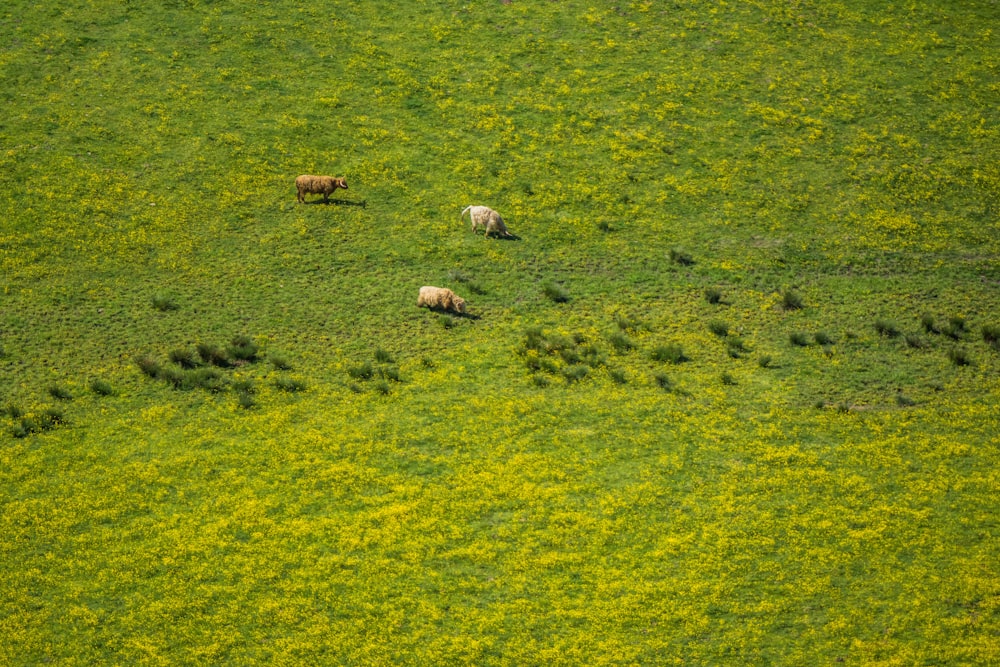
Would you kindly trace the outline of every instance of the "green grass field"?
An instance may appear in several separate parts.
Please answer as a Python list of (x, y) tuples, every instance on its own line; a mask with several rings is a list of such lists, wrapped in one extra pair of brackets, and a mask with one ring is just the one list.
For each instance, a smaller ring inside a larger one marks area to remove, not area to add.
[[(857, 1), (641, 2), (289, 2), (74, 0), (45, 7), (14, 0), (0, 10), (0, 664), (393, 664), (995, 665), (1000, 663), (1000, 8), (995, 0), (890, 4)], [(470, 203), (497, 208), (516, 240), (484, 239), (459, 218)], [(448, 286), (469, 301), (466, 318), (416, 308), (420, 285)], [(298, 204), (293, 179), (303, 173), (345, 176), (351, 189)]]

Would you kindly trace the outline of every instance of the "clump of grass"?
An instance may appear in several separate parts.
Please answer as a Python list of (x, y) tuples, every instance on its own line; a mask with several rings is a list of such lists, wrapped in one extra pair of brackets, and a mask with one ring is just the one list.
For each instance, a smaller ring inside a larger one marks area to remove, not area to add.
[(205, 343), (199, 343), (196, 347), (197, 352), (202, 361), (213, 366), (225, 368), (231, 366), (232, 363), (227, 352), (214, 345)]
[(624, 353), (629, 351), (635, 347), (634, 343), (622, 331), (612, 333), (609, 337), (609, 341), (617, 353)]
[(893, 338), (900, 336), (901, 332), (897, 325), (892, 321), (880, 318), (875, 321), (874, 326), (875, 329), (878, 334), (884, 337)]
[(790, 343), (796, 346), (802, 347), (806, 347), (810, 344), (810, 340), (808, 335), (802, 332), (793, 332), (789, 334), (789, 339)]
[(599, 231), (607, 233), (613, 231), (612, 225), (606, 220), (602, 220), (597, 223), (597, 227)]
[(272, 366), (275, 370), (282, 371), (292, 370), (292, 366), (285, 356), (278, 355), (269, 355), (269, 360)]
[(916, 401), (901, 392), (896, 394), (896, 398), (895, 399), (898, 406), (903, 407), (910, 407), (916, 405), (918, 401)]
[(786, 310), (798, 310), (803, 308), (804, 304), (802, 296), (796, 291), (792, 289), (786, 289), (782, 295), (782, 307)]
[(374, 356), (375, 360), (380, 363), (393, 363), (394, 359), (392, 355), (387, 351), (380, 348), (375, 350)]
[(679, 364), (691, 360), (685, 354), (681, 345), (677, 344), (667, 344), (669, 345), (660, 346), (653, 349), (650, 356), (654, 361), (667, 362), (674, 364)]
[(624, 370), (616, 368), (608, 368), (608, 374), (612, 381), (618, 384), (627, 384), (627, 376)]
[(704, 294), (706, 299), (709, 303), (714, 305), (722, 303), (722, 298), (723, 296), (722, 291), (715, 287), (706, 289)]
[(441, 326), (445, 329), (450, 329), (457, 325), (457, 320), (451, 316), (443, 313), (438, 315), (438, 321)]
[(434, 368), (436, 366), (436, 362), (432, 358), (428, 356), (424, 356), (420, 358), (420, 363), (423, 368), (430, 369)]
[(182, 388), (198, 388), (207, 390), (213, 393), (220, 393), (226, 389), (226, 382), (218, 371), (212, 368), (206, 368), (202, 367), (186, 372), (182, 382)]
[(152, 300), (152, 304), (155, 309), (162, 312), (168, 312), (178, 310), (179, 306), (175, 300), (168, 295), (162, 293), (153, 296)]
[(581, 381), (589, 374), (590, 370), (588, 366), (581, 364), (575, 364), (564, 367), (562, 374), (568, 383), (573, 383)]
[(13, 403), (7, 403), (3, 409), (3, 413), (7, 414), (11, 418), (15, 420), (22, 418), (24, 416), (24, 412), (21, 407)]
[(537, 374), (532, 376), (531, 380), (534, 385), (542, 388), (546, 387), (550, 384), (550, 380), (546, 376)]
[(965, 366), (971, 366), (973, 363), (972, 359), (967, 350), (961, 347), (956, 347), (948, 350), (948, 358), (954, 365), (962, 367)]
[(654, 382), (657, 386), (666, 391), (672, 391), (674, 388), (674, 384), (668, 375), (662, 372), (658, 372), (653, 375)]
[(60, 385), (50, 385), (47, 390), (48, 394), (53, 398), (62, 401), (69, 401), (73, 399), (73, 394)]
[(256, 394), (258, 390), (256, 385), (252, 379), (241, 379), (239, 380), (234, 380), (231, 384), (233, 390), (239, 394)]
[(713, 320), (708, 323), (707, 326), (710, 332), (721, 338), (726, 338), (729, 334), (730, 328), (727, 323), (719, 320)]
[(235, 360), (248, 363), (256, 360), (260, 348), (247, 335), (238, 335), (233, 338), (230, 345), (226, 348), (230, 357)]
[(912, 334), (906, 334), (904, 339), (908, 347), (915, 349), (922, 349), (926, 347), (927, 343), (923, 339), (916, 335)]
[(114, 394), (114, 390), (111, 384), (102, 379), (93, 379), (89, 385), (92, 392), (100, 396), (110, 396)]
[(382, 379), (397, 382), (401, 382), (401, 380), (398, 367), (389, 365), (378, 368), (378, 374)]
[(814, 340), (817, 344), (822, 346), (831, 345), (834, 343), (834, 339), (827, 333), (823, 331), (819, 331), (814, 334)]
[(376, 392), (383, 395), (388, 395), (392, 389), (386, 380), (379, 380), (373, 384), (373, 387)]
[(935, 319), (932, 314), (924, 314), (921, 318), (921, 323), (926, 333), (935, 334), (940, 333), (940, 331), (936, 324)]
[(981, 334), (984, 342), (996, 350), (1000, 351), (1000, 326), (994, 325), (983, 325), (981, 328)]
[(737, 384), (735, 377), (727, 371), (722, 373), (720, 377), (722, 384), (729, 386), (732, 386)]
[(348, 389), (354, 393), (358, 393), (359, 394), (364, 392), (364, 387), (356, 383), (348, 383)]
[(374, 370), (370, 362), (364, 362), (363, 363), (347, 367), (347, 373), (350, 377), (356, 380), (367, 380), (373, 377)]
[(563, 287), (552, 281), (550, 281), (543, 284), (542, 289), (545, 296), (555, 303), (567, 303), (570, 299), (569, 294)]
[(177, 349), (171, 351), (168, 355), (170, 361), (177, 364), (186, 369), (192, 369), (201, 365), (194, 353), (187, 349)]
[(156, 377), (162, 380), (175, 389), (190, 388), (190, 384), (187, 382), (185, 374), (182, 370), (172, 367), (161, 367)]
[(771, 355), (764, 354), (766, 355), (761, 355), (758, 359), (758, 365), (762, 368), (768, 368), (772, 366), (773, 360)]
[(941, 331), (946, 335), (954, 340), (961, 340), (968, 331), (968, 327), (965, 318), (957, 315), (949, 318), (948, 325)]
[(304, 391), (307, 387), (304, 381), (296, 379), (282, 377), (274, 379), (274, 386), (280, 390), (289, 393), (296, 393)]
[(572, 347), (563, 347), (558, 350), (558, 354), (567, 365), (577, 364), (581, 362), (582, 358), (578, 350)]
[(607, 361), (606, 357), (596, 345), (587, 345), (581, 349), (582, 360), (588, 365), (592, 367), (598, 367), (606, 365)]
[(750, 350), (742, 338), (734, 335), (726, 336), (726, 344), (727, 354), (732, 358), (741, 358), (744, 353), (750, 352)]
[(255, 408), (258, 406), (258, 402), (256, 398), (252, 393), (246, 392), (238, 392), (237, 397), (238, 405), (245, 410), (250, 410)]
[(851, 406), (847, 401), (842, 401), (837, 403), (835, 407), (838, 412), (842, 414), (847, 414), (851, 411)]
[(142, 355), (136, 358), (135, 362), (141, 372), (154, 379), (159, 377), (162, 369), (161, 364), (148, 354), (146, 355)]
[(681, 266), (690, 266), (695, 263), (693, 257), (687, 252), (678, 248), (672, 248), (669, 252), (670, 261)]

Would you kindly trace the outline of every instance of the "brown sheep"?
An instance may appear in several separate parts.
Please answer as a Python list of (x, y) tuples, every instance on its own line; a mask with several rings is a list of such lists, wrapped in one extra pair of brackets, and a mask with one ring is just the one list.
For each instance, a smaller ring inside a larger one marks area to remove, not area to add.
[(505, 237), (512, 237), (513, 235), (509, 233), (499, 213), (488, 207), (472, 205), (467, 207), (462, 212), (461, 216), (462, 220), (468, 211), (472, 224), (472, 231), (475, 233), (478, 228), (481, 227), (485, 228), (484, 238), (488, 237), (491, 233), (495, 233)]
[(329, 195), (339, 188), (349, 189), (345, 178), (340, 178), (327, 176), (301, 175), (296, 178), (295, 183), (297, 190), (297, 196), (298, 202), (303, 203), (305, 200), (305, 194), (323, 194), (323, 199), (326, 204), (329, 200)]
[(437, 310), (452, 311), (463, 315), (466, 311), (466, 302), (449, 289), (430, 286), (420, 287), (417, 305), (419, 307), (425, 307)]

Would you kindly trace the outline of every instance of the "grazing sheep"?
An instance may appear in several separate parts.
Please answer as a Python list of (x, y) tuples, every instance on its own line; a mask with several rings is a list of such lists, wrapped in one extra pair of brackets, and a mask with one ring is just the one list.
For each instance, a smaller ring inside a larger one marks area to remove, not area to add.
[(449, 289), (430, 286), (425, 286), (420, 288), (417, 306), (438, 310), (451, 311), (461, 314), (466, 313), (466, 302)]
[(323, 194), (324, 202), (329, 202), (329, 195), (339, 188), (349, 189), (345, 178), (340, 178), (327, 176), (301, 175), (296, 178), (295, 183), (297, 190), (297, 198), (300, 203), (305, 201), (305, 194)]
[(478, 227), (483, 227), (485, 230), (484, 238), (489, 236), (492, 232), (505, 237), (512, 237), (513, 235), (509, 233), (499, 213), (485, 206), (470, 205), (462, 211), (461, 217), (464, 221), (465, 212), (469, 212), (472, 225), (472, 231), (475, 233)]

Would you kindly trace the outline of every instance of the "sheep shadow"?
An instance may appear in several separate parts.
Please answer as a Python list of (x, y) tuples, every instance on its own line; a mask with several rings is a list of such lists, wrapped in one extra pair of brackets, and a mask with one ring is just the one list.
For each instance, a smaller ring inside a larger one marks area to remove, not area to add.
[(481, 315), (470, 313), (459, 313), (452, 310), (434, 307), (428, 307), (427, 310), (436, 314), (449, 316), (455, 319), (463, 319), (473, 321), (478, 321), (482, 319)]
[(303, 203), (310, 205), (326, 205), (349, 206), (359, 207), (366, 209), (367, 207), (367, 200), (358, 201), (342, 199), (332, 199), (325, 201), (322, 199), (316, 199), (314, 200), (306, 201)]
[(510, 233), (506, 236), (501, 235), (499, 236), (494, 235), (488, 236), (483, 236), (484, 239), (492, 240), (511, 241), (521, 241), (523, 237)]

